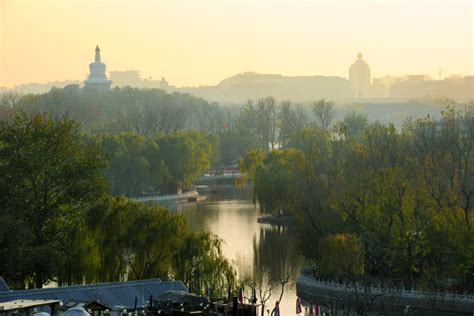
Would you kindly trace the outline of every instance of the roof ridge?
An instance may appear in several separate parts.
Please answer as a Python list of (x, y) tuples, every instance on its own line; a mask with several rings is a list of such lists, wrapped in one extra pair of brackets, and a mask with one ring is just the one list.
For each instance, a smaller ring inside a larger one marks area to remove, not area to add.
[(151, 279), (145, 279), (125, 281), (104, 282), (85, 284), (79, 284), (64, 286), (53, 287), (47, 288), (40, 288), (26, 289), (20, 290), (0, 291), (0, 296), (4, 295), (4, 294), (13, 292), (17, 293), (38, 292), (43, 291), (52, 292), (60, 290), (66, 290), (64, 289), (72, 290), (79, 289), (81, 290), (99, 288), (112, 288), (128, 286), (152, 283), (158, 282), (161, 283), (168, 283), (168, 281), (164, 282), (157, 278)]

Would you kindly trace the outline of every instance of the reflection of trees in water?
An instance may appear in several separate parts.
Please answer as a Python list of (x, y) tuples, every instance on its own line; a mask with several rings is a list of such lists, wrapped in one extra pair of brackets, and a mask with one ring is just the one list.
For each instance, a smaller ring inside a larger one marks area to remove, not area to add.
[(254, 276), (258, 278), (262, 273), (268, 275), (272, 280), (277, 281), (283, 278), (291, 272), (291, 279), (295, 279), (303, 263), (302, 257), (297, 254), (296, 247), (296, 232), (280, 226), (271, 226), (265, 225), (260, 228), (260, 239), (254, 238), (253, 242), (254, 258)]
[(197, 204), (191, 205), (181, 204), (177, 209), (178, 212), (182, 213), (185, 217), (188, 224), (192, 230), (199, 231), (204, 230), (208, 230), (208, 226), (209, 222), (216, 221), (219, 215), (219, 210), (218, 206), (211, 205), (207, 204)]
[(251, 192), (248, 187), (241, 189), (234, 188), (230, 188), (222, 189), (221, 191), (217, 193), (213, 193), (207, 196), (207, 201), (216, 201), (218, 202), (231, 200), (234, 201), (242, 201), (246, 202), (250, 201), (252, 197)]

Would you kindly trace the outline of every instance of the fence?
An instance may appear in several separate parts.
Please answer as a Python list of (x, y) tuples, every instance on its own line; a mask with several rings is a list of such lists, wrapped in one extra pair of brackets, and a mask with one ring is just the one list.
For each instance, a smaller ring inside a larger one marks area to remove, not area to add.
[(196, 190), (192, 190), (184, 193), (178, 194), (161, 195), (145, 196), (130, 198), (131, 200), (139, 202), (155, 201), (159, 202), (160, 201), (164, 201), (179, 200), (186, 199), (189, 197), (194, 197), (198, 195), (198, 193)]

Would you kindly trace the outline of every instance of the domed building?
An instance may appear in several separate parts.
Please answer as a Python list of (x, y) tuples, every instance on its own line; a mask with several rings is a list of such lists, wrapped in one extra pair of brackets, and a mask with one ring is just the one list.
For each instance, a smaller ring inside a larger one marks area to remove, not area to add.
[(358, 53), (356, 62), (351, 65), (349, 72), (349, 80), (357, 98), (365, 97), (369, 97), (369, 92), (371, 81), (371, 71), (369, 66), (363, 59), (363, 55), (360, 53)]
[(101, 62), (100, 49), (97, 44), (95, 51), (95, 62), (89, 64), (90, 73), (87, 80), (84, 81), (86, 90), (91, 88), (100, 91), (109, 91), (112, 81), (107, 79), (106, 72), (106, 65)]

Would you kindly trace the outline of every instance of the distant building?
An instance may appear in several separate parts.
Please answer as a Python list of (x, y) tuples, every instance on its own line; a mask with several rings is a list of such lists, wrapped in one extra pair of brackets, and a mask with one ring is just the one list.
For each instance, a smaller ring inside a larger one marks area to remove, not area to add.
[(136, 70), (129, 70), (125, 71), (111, 71), (110, 73), (110, 77), (113, 82), (113, 85), (117, 87), (123, 87), (127, 86), (136, 87), (141, 87), (142, 84), (142, 80), (140, 76), (140, 72)]
[(100, 49), (97, 44), (95, 51), (95, 62), (89, 64), (90, 73), (87, 80), (84, 82), (86, 90), (91, 88), (100, 91), (109, 91), (112, 81), (107, 79), (106, 72), (106, 65), (101, 62)]
[(434, 80), (426, 75), (407, 75), (404, 79), (391, 86), (389, 97), (393, 99), (415, 99), (424, 98), (431, 99), (448, 98), (456, 100), (459, 102), (467, 102), (474, 98), (474, 85), (473, 76), (463, 76), (456, 75), (444, 78), (443, 80)]
[(141, 88), (153, 89), (158, 88), (162, 89), (166, 91), (172, 91), (175, 87), (169, 84), (167, 80), (163, 77), (159, 80), (153, 80), (151, 77), (143, 79), (141, 76), (139, 71), (135, 70), (127, 70), (125, 71), (111, 71), (110, 76), (113, 81), (114, 87), (124, 87), (128, 86), (132, 87)]
[(350, 83), (347, 79), (341, 77), (331, 76), (284, 76), (280, 74), (262, 74), (251, 72), (244, 72), (222, 80), (217, 86), (191, 87), (185, 87), (177, 89), (178, 92), (189, 93), (204, 98), (209, 101), (215, 102), (232, 103), (242, 103), (249, 99), (257, 99), (272, 96), (279, 100), (285, 100), (289, 99), (299, 102), (308, 102), (323, 98), (327, 98), (335, 100), (351, 98), (352, 94)]
[(399, 77), (390, 76), (386, 75), (386, 76), (375, 78), (372, 79), (371, 89), (370, 92), (370, 96), (373, 98), (388, 98), (389, 96), (391, 87), (396, 84), (406, 79)]
[(418, 74), (420, 75), (407, 75), (407, 80), (411, 82), (421, 82), (433, 80), (432, 79), (430, 76), (422, 74)]
[(349, 80), (357, 98), (364, 97), (368, 97), (370, 88), (371, 78), (371, 71), (369, 65), (362, 59), (363, 57), (360, 52), (357, 56), (357, 60), (351, 66), (349, 70)]
[(165, 91), (169, 89), (169, 84), (163, 76), (160, 82), (160, 89), (165, 90)]

